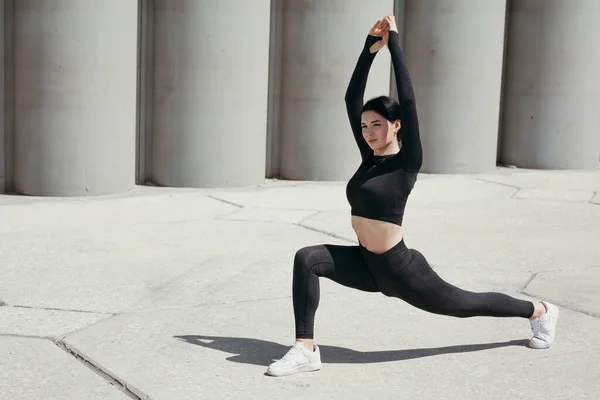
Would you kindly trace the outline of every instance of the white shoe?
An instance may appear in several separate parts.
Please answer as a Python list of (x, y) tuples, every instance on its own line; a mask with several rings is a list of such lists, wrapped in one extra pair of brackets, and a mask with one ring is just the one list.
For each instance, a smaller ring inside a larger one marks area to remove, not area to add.
[(284, 357), (268, 366), (267, 374), (273, 376), (284, 376), (302, 372), (307, 372), (319, 370), (321, 368), (320, 351), (317, 345), (312, 353), (306, 346), (299, 342), (296, 342), (285, 355)]
[(546, 313), (540, 317), (530, 321), (531, 328), (534, 336), (530, 340), (529, 347), (536, 349), (548, 349), (555, 339), (557, 322), (559, 314), (559, 308), (547, 302), (542, 302), (546, 308)]

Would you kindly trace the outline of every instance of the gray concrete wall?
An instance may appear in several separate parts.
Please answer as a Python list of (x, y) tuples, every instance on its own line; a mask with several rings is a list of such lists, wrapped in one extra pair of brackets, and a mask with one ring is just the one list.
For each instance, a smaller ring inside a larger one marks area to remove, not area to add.
[[(364, 44), (367, 35), (374, 22), (394, 10), (394, 0), (375, 0), (367, 2), (360, 0), (307, 1), (284, 0), (283, 8), (283, 30), (282, 37), (280, 119), (281, 141), (280, 175), (284, 178), (314, 180), (344, 180), (350, 177), (360, 162), (360, 155), (349, 125), (344, 102), (344, 96), (350, 78)], [(390, 59), (388, 49), (384, 48), (377, 56), (370, 72), (365, 99), (378, 95), (389, 95), (390, 75)]]
[(195, 187), (248, 185), (264, 182), (268, 92), (269, 54), (270, 0), (260, 0), (242, 2), (235, 0), (191, 0), (185, 1), (155, 0), (154, 37), (153, 146), (152, 178), (158, 185)]
[(511, 2), (509, 28), (501, 162), (525, 168), (560, 169), (600, 168), (600, 0), (573, 0), (568, 2), (556, 0), (519, 0)]
[[(424, 151), (424, 173), (476, 173), (492, 170), (498, 161), (527, 168), (578, 169), (600, 167), (600, 43), (589, 38), (600, 37), (600, 1), (577, 0), (567, 3), (555, 0), (494, 0), (475, 2), (464, 0), (377, 0), (369, 3), (359, 0), (303, 1), (287, 0), (259, 0), (246, 3), (233, 0), (39, 0), (23, 1), (5, 0), (0, 8), (0, 55), (4, 55), (0, 70), (0, 192), (15, 190), (24, 194), (69, 196), (112, 193), (129, 189), (134, 183), (192, 187), (252, 185), (263, 182), (264, 177), (316, 180), (346, 180), (355, 171), (359, 157), (346, 116), (343, 95), (372, 22), (393, 10), (396, 14), (406, 60), (415, 85)], [(396, 95), (388, 50), (378, 53), (370, 73), (365, 99), (382, 94)]]
[(492, 170), (496, 166), (505, 25), (506, 0), (473, 1), (469, 0), (406, 0), (404, 41), (406, 59), (415, 87), (424, 153), (423, 171), (433, 173), (478, 173)]
[(105, 194), (129, 189), (134, 185), (135, 159), (137, 33), (138, 2), (134, 0), (60, 0), (32, 0), (15, 3), (14, 43), (15, 47), (15, 187), (18, 192), (33, 195), (56, 195), (61, 196)]

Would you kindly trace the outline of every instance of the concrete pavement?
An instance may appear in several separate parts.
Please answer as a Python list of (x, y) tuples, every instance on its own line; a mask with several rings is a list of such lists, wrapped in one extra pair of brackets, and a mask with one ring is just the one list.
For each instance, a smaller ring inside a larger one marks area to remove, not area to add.
[(440, 399), (599, 399), (600, 345), (597, 340), (600, 320), (600, 171), (539, 171), (500, 169), (485, 175), (421, 175), (407, 206), (404, 227), (407, 246), (419, 249), (445, 280), (469, 290), (503, 292), (522, 298), (548, 299), (562, 307), (556, 344), (547, 351), (526, 348), (530, 333), (528, 321), (516, 319), (459, 319), (428, 314), (380, 294), (360, 293), (323, 280), (315, 330), (324, 363), (322, 371), (282, 378), (265, 377), (266, 366), (293, 344), (293, 318), (290, 294), (293, 255), (298, 248), (317, 243), (355, 244), (343, 182), (292, 182), (268, 181), (257, 187), (226, 189), (186, 189), (139, 187), (127, 194), (89, 198), (47, 198), (0, 196), (0, 400), (42, 399), (71, 400), (136, 398), (158, 400), (216, 399), (403, 398)]

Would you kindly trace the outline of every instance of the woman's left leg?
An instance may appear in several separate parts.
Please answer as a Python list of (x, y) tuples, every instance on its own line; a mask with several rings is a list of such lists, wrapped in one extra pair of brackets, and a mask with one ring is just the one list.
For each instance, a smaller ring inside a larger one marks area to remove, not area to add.
[(492, 292), (472, 292), (457, 287), (443, 280), (430, 266), (426, 259), (418, 250), (408, 249), (409, 255), (408, 265), (398, 271), (399, 276), (396, 287), (398, 291), (397, 295), (409, 303), (423, 310), (433, 313), (463, 318), (480, 316), (499, 317), (511, 317), (532, 318), (536, 310), (533, 302), (518, 299), (502, 293)]
[(546, 302), (536, 304), (501, 293), (493, 292), (474, 292), (461, 289), (443, 280), (430, 266), (426, 259), (419, 251), (406, 248), (402, 242), (396, 249), (383, 257), (374, 255), (370, 257), (372, 264), (379, 264), (380, 268), (371, 269), (382, 271), (375, 276), (377, 282), (385, 295), (399, 298), (420, 309), (432, 313), (463, 318), (480, 316), (497, 317), (517, 317), (530, 319), (531, 327), (535, 335), (530, 342), (530, 346), (537, 348), (548, 348), (554, 339), (558, 312), (558, 307)]

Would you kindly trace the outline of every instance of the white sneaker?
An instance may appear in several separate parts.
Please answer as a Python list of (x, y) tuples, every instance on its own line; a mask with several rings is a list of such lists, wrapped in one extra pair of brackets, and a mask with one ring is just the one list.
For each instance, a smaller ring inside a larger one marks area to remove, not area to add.
[(559, 308), (547, 302), (542, 302), (548, 311), (542, 316), (530, 321), (531, 328), (534, 336), (530, 340), (529, 347), (536, 349), (548, 349), (555, 339), (557, 322), (559, 314)]
[(315, 344), (315, 351), (311, 352), (306, 346), (299, 342), (296, 342), (285, 355), (284, 357), (268, 366), (267, 374), (273, 376), (284, 376), (302, 372), (307, 372), (319, 370), (321, 367), (320, 352), (319, 348)]

